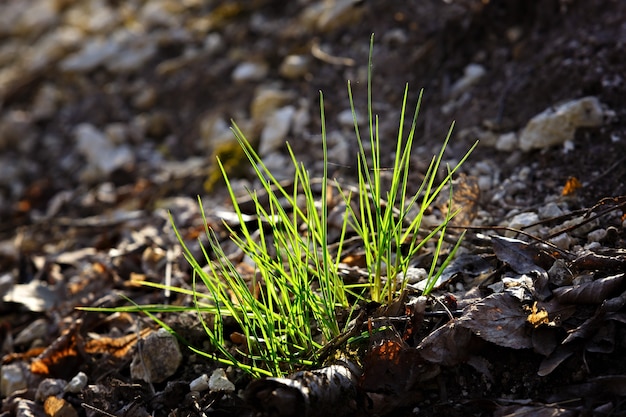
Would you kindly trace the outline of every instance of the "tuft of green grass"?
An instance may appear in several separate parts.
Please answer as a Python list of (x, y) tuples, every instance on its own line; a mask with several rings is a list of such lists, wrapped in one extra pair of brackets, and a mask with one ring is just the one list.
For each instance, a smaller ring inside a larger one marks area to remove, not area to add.
[[(254, 267), (254, 274), (245, 274), (230, 261), (204, 216), (206, 245), (202, 245), (202, 259), (195, 258), (171, 219), (185, 258), (192, 268), (192, 289), (186, 289), (150, 283), (144, 284), (192, 296), (195, 310), (213, 348), (210, 353), (189, 345), (194, 352), (226, 364), (233, 365), (257, 377), (265, 375), (282, 376), (298, 369), (320, 365), (327, 355), (325, 346), (349, 333), (347, 322), (353, 317), (359, 302), (366, 300), (389, 303), (405, 288), (406, 283), (398, 278), (406, 273), (412, 259), (430, 241), (435, 241), (435, 249), (424, 294), (428, 294), (459, 246), (460, 239), (444, 259), (440, 260), (447, 226), (456, 213), (448, 213), (439, 226), (425, 233), (420, 228), (424, 214), (446, 186), (450, 184), (449, 199), (452, 199), (452, 177), (476, 145), (453, 167), (447, 167), (440, 180), (443, 156), (452, 131), (451, 127), (438, 154), (434, 155), (417, 193), (409, 195), (409, 175), (411, 168), (411, 155), (421, 97), (421, 92), (405, 139), (403, 129), (407, 110), (408, 84), (404, 92), (390, 186), (385, 188), (381, 179), (381, 143), (378, 120), (372, 109), (372, 65), (373, 41), (371, 37), (368, 76), (368, 137), (370, 153), (366, 151), (357, 121), (351, 85), (348, 89), (358, 146), (358, 179), (356, 191), (349, 192), (328, 178), (328, 158), (323, 94), (320, 92), (320, 104), (323, 162), (320, 196), (313, 191), (311, 174), (286, 144), (295, 171), (292, 188), (287, 189), (275, 178), (235, 122), (232, 131), (253, 169), (266, 197), (261, 202), (258, 191), (248, 191), (255, 205), (254, 222), (247, 221), (240, 207), (225, 166), (218, 157), (217, 162), (239, 220), (237, 227), (224, 224), (230, 238)], [(369, 280), (365, 285), (346, 285), (339, 271), (343, 246), (350, 229), (362, 239), (366, 256)], [(328, 187), (335, 187), (346, 202), (339, 242), (328, 242)], [(134, 306), (124, 311), (142, 311), (173, 333), (155, 314), (180, 311), (180, 306)], [(234, 321), (243, 335), (244, 344), (233, 345), (225, 332), (225, 320)]]
[[(381, 143), (379, 131), (378, 116), (373, 115), (372, 96), (372, 55), (370, 52), (368, 78), (368, 117), (370, 156), (365, 150), (357, 121), (351, 86), (348, 82), (348, 91), (359, 150), (357, 157), (358, 165), (358, 211), (350, 208), (350, 224), (363, 240), (369, 276), (367, 287), (372, 301), (390, 303), (398, 291), (404, 290), (406, 281), (398, 282), (398, 277), (406, 274), (410, 262), (425, 244), (436, 237), (437, 243), (426, 286), (425, 295), (430, 292), (438, 277), (453, 257), (462, 240), (462, 236), (441, 265), (439, 261), (447, 225), (457, 213), (449, 211), (441, 224), (424, 237), (420, 238), (420, 227), (424, 214), (431, 206), (446, 185), (450, 185), (450, 203), (452, 199), (452, 176), (465, 161), (477, 144), (473, 145), (454, 167), (447, 167), (447, 175), (437, 183), (437, 177), (454, 124), (450, 128), (438, 155), (433, 157), (418, 191), (412, 195), (408, 194), (411, 155), (420, 105), (423, 91), (421, 91), (414, 111), (411, 126), (406, 139), (403, 135), (409, 90), (406, 84), (402, 104), (392, 174), (391, 184), (386, 190), (381, 181)], [(351, 197), (339, 188), (348, 204)], [(370, 46), (372, 52), (374, 39), (372, 35)]]

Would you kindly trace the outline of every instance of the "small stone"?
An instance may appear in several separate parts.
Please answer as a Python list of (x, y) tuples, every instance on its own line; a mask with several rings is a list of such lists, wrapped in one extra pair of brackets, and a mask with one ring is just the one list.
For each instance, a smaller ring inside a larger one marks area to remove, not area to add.
[(87, 385), (88, 379), (87, 375), (83, 372), (80, 372), (70, 380), (65, 389), (66, 392), (74, 393), (78, 393), (82, 391)]
[(182, 11), (182, 6), (179, 1), (167, 0), (152, 0), (147, 2), (146, 2), (141, 10), (139, 17), (144, 24), (148, 26), (163, 26), (170, 27), (175, 26), (179, 23), (176, 15)]
[(290, 158), (283, 154), (274, 152), (276, 153), (271, 153), (264, 157), (263, 158), (263, 163), (266, 167), (278, 181), (293, 179), (295, 172), (295, 168)]
[[(345, 109), (338, 114), (337, 119), (339, 123), (343, 128), (348, 129), (354, 130), (354, 117), (351, 109)], [(357, 111), (356, 116), (356, 120), (359, 126), (360, 126), (366, 121)]]
[(29, 1), (24, 8), (23, 2), (15, 2), (17, 15), (12, 17), (10, 11), (3, 10), (3, 14), (8, 11), (9, 16), (5, 19), (1, 20), (3, 26), (7, 25), (15, 35), (20, 35), (25, 36), (34, 34), (38, 34), (52, 27), (57, 24), (60, 16), (59, 11), (58, 2), (53, 0), (45, 1)]
[(204, 374), (190, 382), (190, 391), (194, 391), (201, 392), (205, 391), (210, 388), (209, 387), (209, 379), (208, 375)]
[(415, 284), (428, 278), (428, 273), (425, 268), (407, 267), (406, 277), (403, 273), (398, 273), (398, 281), (405, 281), (410, 284)]
[(51, 84), (44, 84), (39, 90), (36, 96), (33, 104), (32, 113), (33, 120), (41, 121), (51, 118), (58, 110), (58, 105), (61, 98), (61, 94), (58, 88)]
[(235, 387), (233, 383), (229, 381), (223, 368), (217, 368), (212, 374), (209, 380), (209, 388), (210, 392), (224, 392), (231, 393), (235, 391)]
[(478, 186), (481, 191), (485, 191), (490, 190), (493, 186), (493, 178), (489, 175), (480, 175), (477, 180)]
[(36, 401), (43, 402), (47, 398), (51, 396), (57, 396), (63, 393), (68, 383), (65, 380), (61, 379), (45, 378), (39, 385), (36, 392), (35, 397)]
[(41, 318), (36, 320), (32, 322), (17, 335), (14, 341), (14, 345), (27, 345), (38, 339), (42, 339), (46, 334), (48, 330), (49, 325), (46, 319)]
[(455, 82), (451, 88), (450, 93), (450, 97), (454, 98), (458, 97), (465, 92), (472, 86), (478, 82), (486, 73), (486, 69), (480, 64), (471, 63), (465, 67), (463, 76)]
[(35, 145), (37, 136), (35, 127), (29, 113), (17, 110), (5, 112), (0, 121), (0, 151), (7, 149), (17, 149), (25, 153), (30, 153)]
[[(536, 231), (539, 226), (529, 228), (527, 227), (540, 221), (537, 213), (531, 212), (524, 212), (516, 215), (510, 220), (507, 226), (514, 229), (523, 230), (530, 232)], [(508, 231), (504, 234), (509, 237), (513, 237), (516, 233), (512, 231)]]
[(384, 44), (391, 45), (403, 45), (407, 43), (409, 39), (405, 29), (400, 28), (396, 28), (387, 31), (383, 36), (382, 40)]
[(295, 113), (295, 108), (289, 105), (278, 109), (269, 117), (261, 133), (260, 139), (259, 152), (259, 156), (265, 156), (277, 150), (285, 144), (285, 140), (291, 126), (292, 120)]
[(261, 81), (267, 76), (269, 69), (267, 63), (255, 62), (243, 62), (238, 65), (234, 70), (231, 76), (234, 82), (242, 82)]
[(341, 166), (348, 166), (353, 160), (353, 156), (354, 148), (351, 147), (349, 142), (343, 134), (339, 131), (332, 131), (327, 135), (328, 153), (328, 161)]
[(288, 55), (283, 61), (279, 67), (279, 71), (280, 75), (286, 78), (291, 79), (295, 79), (303, 77), (308, 73), (309, 69), (309, 60), (306, 56), (300, 55)]
[(109, 60), (114, 58), (120, 51), (120, 45), (116, 42), (112, 40), (93, 39), (86, 41), (82, 49), (61, 61), (59, 65), (60, 70), (64, 72), (87, 72), (91, 71)]
[(204, 51), (209, 55), (215, 54), (224, 48), (224, 41), (222, 37), (219, 33), (211, 33), (207, 35), (204, 41), (203, 46)]
[(141, 67), (157, 53), (157, 48), (154, 40), (148, 37), (140, 37), (136, 38), (129, 34), (125, 34), (120, 43), (122, 44), (117, 54), (113, 57), (104, 63), (107, 69), (116, 73), (127, 73), (135, 71)]
[(253, 120), (260, 123), (277, 109), (283, 106), (293, 99), (294, 95), (293, 93), (273, 88), (259, 88), (256, 92), (251, 104), (250, 112)]
[(563, 210), (554, 202), (550, 202), (543, 206), (538, 209), (538, 214), (541, 219), (549, 219), (558, 217), (564, 214)]
[(589, 242), (599, 242), (603, 240), (606, 236), (608, 232), (604, 229), (597, 229), (588, 233), (587, 238)]
[(584, 250), (588, 251), (592, 251), (600, 249), (602, 246), (600, 242), (599, 242), (593, 241), (595, 242), (590, 242), (584, 245)]
[(318, 16), (316, 24), (317, 28), (323, 33), (327, 33), (344, 27), (348, 27), (358, 23), (360, 21), (365, 9), (353, 0), (335, 0), (328, 2), (322, 2), (322, 7), (321, 12)]
[(139, 110), (147, 110), (151, 108), (156, 104), (157, 94), (156, 89), (151, 86), (146, 86), (133, 98), (133, 106)]
[(107, 175), (117, 169), (134, 163), (134, 156), (130, 148), (126, 145), (115, 146), (105, 134), (92, 125), (87, 123), (81, 123), (74, 130), (74, 134), (77, 144), (77, 148), (86, 158), (89, 165), (87, 168), (94, 170), (94, 175), (101, 174)]
[(176, 338), (166, 330), (162, 328), (156, 332), (152, 333), (142, 341), (130, 365), (131, 377), (134, 379), (139, 379), (151, 383), (155, 383), (162, 382), (174, 374), (180, 365), (182, 359), (182, 355)]
[(16, 391), (27, 388), (27, 384), (24, 366), (24, 363), (17, 362), (0, 366), (0, 396), (6, 398)]
[(562, 233), (549, 240), (549, 241), (560, 249), (565, 250), (569, 250), (569, 249), (573, 243), (573, 239), (566, 233)]
[(495, 146), (496, 149), (502, 151), (510, 152), (516, 149), (518, 145), (518, 139), (516, 133), (511, 132), (500, 135), (497, 140)]
[(530, 120), (520, 135), (519, 144), (520, 149), (525, 152), (535, 149), (539, 149), (562, 144), (569, 140), (573, 140), (576, 129), (582, 127), (598, 127), (602, 125), (605, 113), (599, 100), (595, 97), (586, 97), (580, 99), (567, 102), (554, 108), (547, 109)]

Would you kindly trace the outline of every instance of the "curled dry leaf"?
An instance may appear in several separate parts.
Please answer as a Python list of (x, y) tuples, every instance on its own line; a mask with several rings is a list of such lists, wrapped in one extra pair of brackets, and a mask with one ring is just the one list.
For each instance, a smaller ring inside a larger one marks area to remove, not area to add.
[(558, 301), (562, 303), (577, 304), (598, 304), (609, 298), (621, 288), (626, 274), (623, 273), (599, 279), (593, 281), (573, 286), (560, 287), (553, 290), (553, 294)]
[(618, 397), (622, 397), (626, 396), (626, 376), (622, 375), (612, 375), (608, 376), (602, 376), (590, 379), (584, 383), (563, 387), (548, 400), (554, 403), (573, 398), (589, 398), (600, 399), (614, 396)]
[(570, 333), (563, 343), (568, 343), (575, 339), (588, 339), (594, 335), (606, 321), (610, 313), (614, 313), (621, 309), (626, 303), (626, 291), (620, 295), (620, 296), (602, 301), (602, 303), (596, 311), (595, 314), (586, 320), (579, 326), (570, 332)]
[(246, 400), (257, 409), (276, 417), (297, 416), (312, 417), (332, 415), (341, 416), (355, 411), (357, 407), (357, 377), (354, 365), (346, 363), (339, 363), (312, 371), (302, 371), (295, 374), (290, 378), (269, 378), (256, 380), (250, 383), (244, 393)]
[(495, 417), (574, 417), (580, 415), (577, 411), (559, 407), (559, 406), (540, 404), (542, 405), (511, 405), (502, 407), (495, 411), (493, 415)]
[(622, 271), (626, 270), (626, 249), (609, 249), (611, 250), (606, 250), (601, 253), (591, 251), (587, 251), (580, 255), (572, 263), (572, 267), (583, 270), (605, 270)]

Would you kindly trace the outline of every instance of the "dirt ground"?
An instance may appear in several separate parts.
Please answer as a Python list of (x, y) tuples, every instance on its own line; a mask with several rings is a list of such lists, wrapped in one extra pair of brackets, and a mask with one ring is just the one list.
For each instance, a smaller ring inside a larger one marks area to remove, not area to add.
[[(542, 239), (560, 227), (573, 226), (557, 252), (575, 279), (557, 283), (551, 271), (548, 297), (533, 286), (533, 299), (550, 312), (549, 323), (528, 324), (526, 309), (521, 324), (534, 328), (522, 336), (512, 331), (509, 340), (521, 340), (519, 348), (487, 333), (479, 317), (500, 309), (502, 300), (481, 284), (477, 311), (458, 309), (479, 324), (460, 324), (456, 330), (448, 321), (429, 317), (406, 349), (419, 347), (440, 372), (418, 385), (357, 399), (352, 415), (489, 416), (541, 416), (626, 415), (626, 327), (625, 290), (626, 112), (626, 3), (618, 0), (374, 1), (96, 1), (86, 2), (33, 0), (0, 4), (0, 115), (0, 345), (3, 361), (2, 417), (18, 415), (117, 416), (192, 416), (281, 415), (281, 409), (261, 410), (239, 395), (250, 380), (239, 372), (226, 370), (237, 391), (189, 390), (190, 382), (215, 370), (215, 363), (183, 349), (182, 363), (164, 379), (150, 383), (132, 378), (130, 368), (138, 333), (154, 325), (139, 314), (99, 314), (76, 311), (75, 306), (119, 306), (125, 302), (115, 294), (122, 292), (139, 304), (164, 303), (162, 292), (133, 285), (133, 280), (161, 281), (167, 267), (175, 285), (190, 286), (190, 270), (181, 255), (166, 210), (190, 243), (203, 230), (195, 196), (202, 195), (206, 207), (229, 209), (225, 187), (213, 182), (215, 156), (233, 143), (227, 127), (232, 118), (256, 141), (279, 111), (289, 107), (292, 117), (285, 136), (302, 162), (318, 175), (321, 171), (319, 92), (324, 94), (327, 129), (335, 147), (331, 155), (333, 174), (349, 183), (354, 180), (354, 134), (340, 115), (350, 108), (346, 83), (352, 81), (358, 111), (366, 114), (366, 81), (370, 35), (375, 34), (373, 61), (374, 110), (379, 116), (387, 165), (392, 161), (402, 94), (408, 82), (410, 104), (424, 91), (416, 132), (415, 173), (417, 180), (455, 120), (446, 161), (455, 162), (479, 138), (478, 146), (462, 169), (466, 181), (481, 185), (471, 203), (476, 214), (463, 247), (466, 256), (480, 256), (489, 263), (490, 283), (501, 281), (520, 265), (509, 257), (513, 247), (497, 248), (485, 243), (484, 234), (506, 234), (489, 226), (527, 227), (511, 220), (521, 213), (536, 213), (543, 226), (526, 230)], [(568, 142), (522, 150), (518, 142), (505, 146), (503, 137), (519, 137), (531, 119), (545, 110), (582, 97), (595, 97), (602, 106), (602, 122), (578, 128)], [(205, 342), (201, 328), (191, 315), (167, 316), (166, 321), (200, 347)], [(40, 383), (46, 377), (68, 382), (82, 371), (89, 384), (44, 395)], [(285, 147), (275, 144), (265, 155), (284, 168)], [(250, 182), (251, 172), (235, 158), (233, 176)], [(464, 289), (457, 296), (460, 305), (478, 274), (464, 272)], [(582, 284), (595, 283), (568, 299), (559, 288)], [(105, 55), (103, 44), (112, 38), (127, 46)], [(406, 377), (397, 363), (389, 365), (390, 380)], [(323, 415), (310, 406), (293, 411), (293, 415)], [(62, 406), (54, 411), (49, 397), (60, 398)], [(470, 80), (468, 68), (479, 69), (480, 75)], [(190, 300), (173, 296), (167, 301), (182, 304)], [(590, 228), (579, 225), (598, 213)], [(96, 53), (80, 55), (91, 42)], [(558, 215), (541, 214), (558, 205)], [(207, 214), (217, 225), (219, 217), (208, 209)], [(525, 245), (514, 250), (531, 257)], [(549, 308), (561, 309), (557, 321)]]

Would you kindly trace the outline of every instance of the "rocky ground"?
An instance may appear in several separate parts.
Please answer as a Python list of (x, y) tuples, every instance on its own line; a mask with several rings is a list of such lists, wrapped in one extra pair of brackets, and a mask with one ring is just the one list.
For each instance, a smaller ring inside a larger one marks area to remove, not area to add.
[[(280, 178), (290, 178), (285, 140), (314, 175), (321, 173), (319, 91), (323, 91), (332, 174), (348, 185), (354, 181), (356, 144), (346, 85), (350, 79), (360, 117), (367, 115), (367, 69), (370, 35), (375, 33), (373, 107), (379, 116), (386, 166), (391, 163), (405, 83), (410, 85), (409, 102), (414, 103), (424, 88), (413, 160), (416, 184), (455, 120), (445, 160), (454, 164), (477, 139), (481, 141), (462, 170), (458, 188), (468, 190), (466, 204), (472, 209), (462, 226), (472, 226), (461, 251), (469, 262), (456, 264), (455, 281), (444, 284), (438, 294), (451, 293), (465, 309), (451, 322), (426, 319), (420, 335), (409, 340), (401, 352), (416, 352), (439, 372), (408, 388), (388, 381), (406, 379), (412, 353), (403, 353), (398, 363), (373, 347), (369, 351), (391, 361), (386, 376), (371, 370), (360, 382), (361, 394), (345, 414), (446, 415), (624, 415), (626, 410), (624, 289), (624, 215), (626, 204), (626, 3), (616, 0), (398, 1), (300, 0), (296, 1), (108, 0), (23, 0), (0, 4), (0, 327), (2, 415), (256, 415), (263, 407), (239, 396), (249, 380), (230, 368), (222, 376), (214, 364), (184, 349), (179, 362), (163, 375), (142, 378), (135, 361), (137, 336), (150, 339), (151, 321), (134, 314), (101, 315), (76, 311), (75, 306), (121, 306), (120, 291), (142, 304), (164, 302), (163, 293), (134, 286), (134, 280), (161, 281), (166, 274), (176, 286), (189, 286), (190, 274), (170, 224), (168, 212), (190, 243), (203, 229), (196, 196), (201, 195), (210, 219), (219, 225), (218, 210), (229, 211), (228, 195), (216, 174), (215, 155), (223, 157), (238, 189), (253, 183), (250, 169), (239, 159), (229, 125), (233, 119), (256, 144), (265, 163)], [(202, 345), (202, 333), (193, 317), (179, 314), (166, 320)], [(507, 280), (522, 280), (530, 298), (505, 291)], [(521, 238), (521, 243), (484, 237), (495, 235)], [(529, 245), (533, 236), (554, 246)], [(316, 416), (315, 407), (294, 412)], [(214, 375), (213, 382), (202, 385), (202, 376)]]

